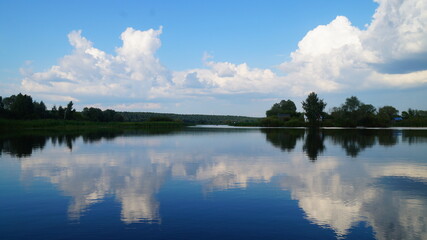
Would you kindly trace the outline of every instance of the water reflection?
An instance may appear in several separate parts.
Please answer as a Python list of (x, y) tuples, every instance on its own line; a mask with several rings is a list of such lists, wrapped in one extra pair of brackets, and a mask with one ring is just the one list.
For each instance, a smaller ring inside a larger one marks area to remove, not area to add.
[(427, 137), (425, 133), (425, 131), (402, 131), (402, 140), (410, 144), (418, 144), (427, 143)]
[(159, 135), (168, 135), (181, 131), (176, 129), (159, 129), (137, 130), (104, 129), (106, 130), (98, 130), (79, 132), (55, 133), (43, 131), (26, 132), (15, 134), (0, 134), (0, 156), (5, 153), (17, 158), (30, 157), (34, 150), (43, 150), (47, 142), (51, 141), (54, 146), (65, 146), (72, 152), (73, 146), (77, 138), (82, 138), (84, 143), (94, 143), (105, 140), (107, 141), (112, 140), (119, 136), (131, 136), (152, 135), (150, 136)]
[[(398, 137), (401, 136), (401, 141), (411, 144), (423, 143), (427, 143), (427, 138), (425, 131), (407, 130), (383, 130), (361, 129), (276, 129), (260, 129), (265, 135), (268, 142), (284, 151), (290, 152), (294, 150), (299, 140), (304, 140), (303, 150), (309, 159), (314, 161), (326, 148), (324, 144), (325, 139), (331, 140), (333, 144), (341, 146), (349, 157), (357, 157), (359, 153), (378, 144), (382, 146), (395, 146), (398, 142)], [(113, 140), (119, 136), (161, 135), (164, 134), (180, 133), (180, 130), (165, 130), (141, 130), (137, 131), (133, 130), (102, 130), (79, 133), (55, 134), (43, 132), (27, 134), (0, 136), (0, 154), (6, 153), (18, 158), (31, 156), (33, 150), (42, 150), (45, 146), (49, 139), (53, 145), (66, 146), (71, 152), (74, 143), (76, 139), (81, 137), (85, 143), (93, 143), (105, 140)], [(192, 129), (191, 135), (220, 132), (225, 130), (213, 129)], [(235, 130), (228, 129), (227, 131), (236, 132), (241, 132), (248, 131), (243, 129)]]
[(288, 152), (292, 151), (295, 147), (298, 140), (302, 139), (304, 136), (305, 130), (303, 129), (290, 129), (284, 130), (272, 129), (268, 128), (266, 129), (262, 129), (261, 131), (266, 134), (266, 139), (270, 142), (275, 146), (278, 147), (283, 150)]
[[(112, 195), (121, 205), (121, 220), (127, 224), (140, 222), (161, 223), (159, 193), (167, 181), (176, 179), (199, 182), (205, 192), (238, 189), (246, 189), (250, 184), (267, 183), (289, 192), (310, 222), (333, 230), (338, 237), (346, 237), (361, 221), (372, 227), (377, 239), (427, 239), (427, 165), (423, 155), (412, 155), (408, 157), (409, 152), (425, 153), (427, 136), (426, 131), (322, 130), (312, 131), (300, 129), (287, 130), (237, 131), (212, 131), (188, 130), (171, 135), (129, 132), (104, 133), (58, 136), (4, 138), (1, 142), (1, 151), (21, 158), (22, 181), (30, 181), (40, 177), (56, 185), (64, 195), (72, 198), (67, 212), (70, 219), (76, 221), (93, 205)], [(18, 139), (25, 140), (29, 147), (21, 148), (17, 145)], [(356, 157), (357, 161), (349, 160), (344, 156)], [(342, 152), (332, 152), (337, 145)], [(45, 148), (43, 153), (32, 150)], [(266, 138), (272, 146), (263, 144)], [(50, 137), (52, 145), (48, 145)], [(367, 149), (376, 150), (362, 152)]]
[(0, 138), (0, 157), (2, 153), (6, 153), (16, 157), (22, 157), (31, 156), (33, 151), (39, 149), (43, 149), (46, 144), (47, 140), (46, 136), (23, 135), (19, 135), (17, 136), (12, 136), (4, 138)]
[[(100, 152), (72, 155), (68, 154), (79, 139), (85, 145), (99, 143), (103, 141), (110, 141), (120, 136), (154, 136), (166, 134), (171, 134), (177, 130), (161, 131), (156, 130), (142, 131), (104, 131), (49, 135), (44, 132), (35, 135), (3, 136), (0, 140), (0, 152), (7, 153), (14, 157), (21, 158), (22, 178), (25, 182), (41, 177), (58, 186), (65, 196), (73, 197), (68, 209), (69, 219), (78, 221), (91, 205), (101, 202), (108, 196), (114, 196), (122, 205), (121, 217), (123, 222), (132, 223), (141, 221), (150, 222), (159, 222), (158, 203), (154, 197), (165, 178), (168, 168), (152, 165), (148, 162), (133, 162), (134, 158), (145, 157), (124, 155), (120, 153), (107, 153), (104, 149)], [(53, 147), (59, 147), (49, 149), (46, 154), (34, 154), (34, 150), (45, 148), (50, 139)], [(142, 145), (154, 146), (146, 139)]]
[(323, 133), (324, 132), (319, 129), (312, 128), (307, 130), (307, 135), (306, 135), (303, 147), (304, 153), (305, 151), (307, 155), (310, 160), (314, 161), (317, 159), (318, 155), (322, 153), (325, 149), (324, 140), (325, 137)]
[(266, 135), (266, 139), (274, 146), (279, 148), (284, 151), (290, 152), (295, 149), (298, 140), (304, 139), (303, 151), (304, 151), (309, 159), (313, 161), (317, 159), (318, 155), (322, 153), (325, 149), (324, 142), (324, 132), (320, 129), (263, 129), (261, 131)]
[(375, 134), (375, 130), (361, 130), (347, 129), (343, 131), (341, 130), (333, 130), (327, 131), (327, 135), (331, 138), (335, 145), (339, 145), (343, 148), (348, 156), (353, 157), (357, 157), (361, 151), (365, 150), (366, 148), (370, 148), (375, 145), (377, 135)]
[(158, 209), (158, 204), (154, 196), (165, 179), (168, 168), (152, 165), (146, 161), (138, 161), (130, 156), (113, 153), (88, 153), (76, 155), (72, 155), (66, 154), (62, 151), (55, 150), (50, 152), (50, 157), (37, 156), (21, 159), (21, 164), (23, 179), (25, 181), (30, 181), (35, 178), (41, 178), (46, 179), (57, 186), (65, 196), (70, 196), (72, 200), (68, 209), (68, 215), (71, 220), (78, 220), (92, 205), (100, 202), (108, 196), (114, 196), (122, 205), (121, 217), (123, 222), (128, 223), (132, 223), (141, 221), (150, 222), (155, 222), (160, 220)]
[(304, 144), (302, 149), (310, 160), (314, 161), (324, 152), (326, 148), (324, 144), (326, 138), (334, 143), (332, 144), (341, 146), (345, 151), (348, 156), (355, 158), (366, 149), (371, 148), (376, 145), (387, 146), (395, 146), (398, 142), (398, 136), (403, 135), (402, 139), (410, 144), (420, 142), (427, 141), (425, 134), (421, 134), (417, 131), (409, 130), (405, 131), (399, 130), (349, 129), (266, 129), (261, 131), (266, 134), (266, 139), (275, 146), (285, 151), (291, 152), (296, 146), (297, 141), (304, 138)]

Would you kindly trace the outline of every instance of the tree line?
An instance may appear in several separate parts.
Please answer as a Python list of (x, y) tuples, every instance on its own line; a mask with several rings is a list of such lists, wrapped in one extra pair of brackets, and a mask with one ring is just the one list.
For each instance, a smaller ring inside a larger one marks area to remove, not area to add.
[(243, 116), (223, 115), (214, 115), (192, 114), (180, 114), (164, 113), (142, 112), (121, 112), (125, 120), (131, 122), (137, 122), (150, 121), (159, 119), (180, 121), (186, 124), (192, 125), (193, 124), (210, 124), (223, 125), (237, 123), (235, 122), (253, 124), (258, 122), (260, 118), (248, 117)]
[(58, 107), (54, 105), (51, 109), (48, 109), (42, 100), (40, 102), (33, 100), (31, 96), (19, 94), (4, 98), (0, 97), (0, 118), (21, 120), (44, 119), (72, 120), (83, 121), (106, 122), (172, 122), (175, 121), (190, 125), (195, 124), (231, 124), (236, 122), (245, 123), (254, 123), (259, 121), (259, 118), (239, 116), (221, 115), (184, 114), (161, 113), (143, 112), (117, 112), (111, 109), (103, 110), (93, 107), (85, 107), (82, 112), (75, 111), (72, 100), (63, 108), (60, 104)]
[(309, 126), (313, 127), (324, 126), (347, 127), (379, 127), (402, 126), (407, 126), (420, 127), (427, 126), (427, 111), (419, 110), (415, 110), (410, 108), (406, 111), (402, 111), (399, 115), (399, 110), (392, 106), (385, 106), (377, 108), (370, 104), (366, 104), (359, 100), (356, 96), (352, 96), (346, 99), (345, 102), (338, 107), (333, 107), (328, 113), (324, 111), (327, 104), (324, 100), (319, 98), (314, 91), (307, 96), (306, 100), (302, 102), (303, 113), (298, 112), (294, 102), (290, 100), (283, 100), (273, 105), (270, 109), (266, 111), (266, 118), (261, 120), (261, 126)]
[(38, 102), (28, 95), (19, 93), (19, 94), (4, 98), (0, 97), (0, 118), (22, 120), (45, 119), (70, 120), (95, 121), (98, 122), (112, 122), (110, 121), (120, 122), (124, 120), (123, 116), (114, 110), (109, 109), (102, 111), (101, 109), (92, 107), (85, 107), (82, 112), (78, 112), (74, 109), (72, 100), (64, 107), (60, 105), (57, 108), (55, 104), (49, 111), (43, 101)]
[(346, 127), (381, 127), (398, 126), (427, 127), (427, 111), (421, 110), (409, 109), (400, 113), (397, 109), (392, 106), (384, 106), (377, 109), (371, 104), (364, 103), (354, 96), (347, 98), (344, 103), (337, 107), (333, 107), (329, 112), (325, 112), (326, 102), (318, 97), (316, 93), (312, 91), (302, 103), (303, 112), (297, 112), (297, 108), (295, 104), (292, 100), (284, 100), (274, 104), (270, 109), (266, 111), (266, 118), (261, 119), (257, 118), (238, 116), (212, 115), (182, 114), (157, 113), (141, 112), (117, 112), (111, 109), (103, 110), (92, 107), (85, 107), (82, 112), (77, 112), (74, 108), (72, 100), (65, 106), (53, 106), (49, 111), (43, 101), (35, 101), (31, 96), (19, 93), (19, 94), (4, 98), (0, 97), (0, 118), (22, 120), (43, 119), (73, 120), (103, 122), (116, 122), (171, 121), (179, 121), (189, 124), (222, 124), (276, 127), (280, 126), (295, 127), (304, 127), (308, 126), (313, 127), (325, 126)]

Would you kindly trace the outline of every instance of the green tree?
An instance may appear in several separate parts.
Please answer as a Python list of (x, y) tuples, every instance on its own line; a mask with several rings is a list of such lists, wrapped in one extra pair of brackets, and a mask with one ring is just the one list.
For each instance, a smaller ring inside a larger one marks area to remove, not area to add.
[(2, 100), (4, 110), (9, 111), (11, 110), (12, 105), (15, 101), (16, 99), (16, 95), (12, 95), (12, 96), (4, 98), (3, 101)]
[(103, 116), (103, 118), (102, 116), (103, 121), (109, 122), (113, 121), (118, 122), (122, 122), (124, 120), (122, 115), (113, 110), (109, 109), (102, 111)]
[(45, 105), (43, 101), (42, 101), (39, 103), (36, 101), (33, 102), (34, 108), (34, 114), (36, 118), (46, 118), (47, 116), (46, 106)]
[(34, 111), (34, 107), (32, 97), (28, 95), (24, 95), (20, 93), (17, 96), (13, 95), (7, 99), (4, 100), (7, 102), (7, 107), (12, 117), (18, 119), (28, 119), (32, 117)]
[(427, 111), (413, 109), (409, 108), (408, 111), (404, 111), (402, 112), (402, 116), (404, 119), (419, 118), (426, 118), (427, 116)]
[(382, 124), (387, 126), (390, 125), (394, 118), (398, 116), (399, 111), (395, 108), (391, 106), (386, 106), (379, 108), (378, 113), (377, 115)]
[(402, 111), (402, 118), (405, 119), (410, 119), (412, 116), (411, 117), (407, 111)]
[(83, 117), (91, 121), (95, 121), (100, 122), (104, 121), (103, 113), (101, 109), (97, 108), (90, 107), (90, 108), (85, 107), (82, 113)]
[(297, 114), (296, 109), (297, 109), (295, 104), (293, 101), (289, 100), (283, 100), (278, 103), (276, 103), (272, 106), (270, 110), (266, 111), (266, 116), (269, 117), (277, 117), (279, 113), (280, 114), (288, 114), (292, 117), (296, 116)]
[(64, 119), (65, 113), (65, 108), (64, 108), (60, 105), (58, 108), (56, 118), (59, 119)]
[(107, 122), (112, 121), (113, 121), (114, 117), (114, 115), (117, 113), (113, 110), (109, 109), (105, 110), (103, 112), (103, 120)]
[(351, 127), (362, 126), (372, 126), (376, 125), (376, 119), (375, 117), (376, 109), (373, 105), (369, 104), (365, 104), (356, 97), (352, 96), (347, 98), (344, 104), (339, 107), (334, 107), (332, 110), (331, 115), (335, 122), (339, 126)]
[(54, 105), (50, 111), (49, 117), (52, 118), (56, 118), (57, 114), (57, 110), (58, 112), (56, 105)]
[(360, 116), (359, 111), (360, 108), (363, 103), (356, 97), (354, 96), (349, 97), (351, 98), (347, 98), (345, 102), (341, 107), (344, 113), (343, 114), (345, 126), (354, 127), (356, 127), (358, 124)]
[(68, 120), (73, 119), (73, 114), (75, 113), (75, 109), (73, 109), (73, 103), (71, 100), (67, 105), (67, 106), (64, 111), (64, 119)]
[(346, 112), (357, 112), (362, 104), (363, 104), (357, 97), (353, 96), (350, 96), (352, 97), (346, 99), (346, 102), (342, 105), (342, 109)]
[(323, 99), (319, 99), (316, 93), (312, 92), (308, 96), (305, 101), (302, 102), (302, 106), (305, 112), (305, 115), (308, 120), (309, 124), (309, 125), (314, 127), (319, 126), (322, 120), (322, 116), (324, 115), (324, 109), (327, 105), (328, 104), (324, 103)]
[(359, 106), (358, 114), (359, 114), (357, 119), (359, 125), (367, 127), (371, 127), (376, 125), (376, 121), (375, 117), (376, 109), (373, 105), (369, 104), (361, 104), (360, 108)]

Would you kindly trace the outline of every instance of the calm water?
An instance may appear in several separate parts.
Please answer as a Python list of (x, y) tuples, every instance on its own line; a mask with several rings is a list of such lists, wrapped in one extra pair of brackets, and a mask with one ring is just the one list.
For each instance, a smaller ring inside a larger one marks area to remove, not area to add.
[(109, 132), (85, 132), (66, 135), (54, 133), (40, 133), (0, 136), (0, 239), (252, 239), (427, 239), (427, 130), (332, 130), (310, 131), (302, 129), (277, 130), (188, 128), (183, 130), (168, 132), (121, 131)]

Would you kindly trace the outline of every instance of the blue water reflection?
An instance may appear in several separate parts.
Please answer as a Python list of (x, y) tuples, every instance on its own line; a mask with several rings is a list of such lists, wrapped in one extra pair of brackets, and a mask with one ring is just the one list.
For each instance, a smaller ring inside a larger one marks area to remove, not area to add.
[(0, 140), (0, 194), (0, 231), (5, 239), (114, 239), (127, 238), (166, 239), (358, 239), (427, 239), (427, 130), (348, 130), (336, 129), (311, 131), (303, 129), (224, 129), (190, 128), (169, 132), (123, 131), (78, 133), (61, 135), (44, 133), (2, 136)]

